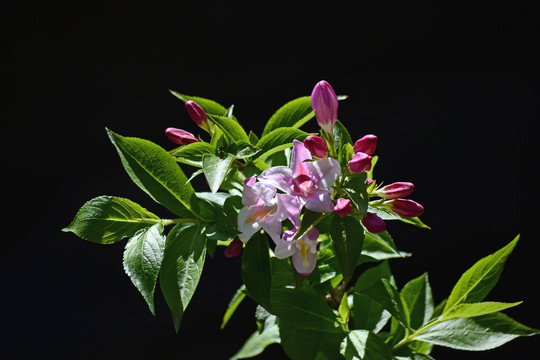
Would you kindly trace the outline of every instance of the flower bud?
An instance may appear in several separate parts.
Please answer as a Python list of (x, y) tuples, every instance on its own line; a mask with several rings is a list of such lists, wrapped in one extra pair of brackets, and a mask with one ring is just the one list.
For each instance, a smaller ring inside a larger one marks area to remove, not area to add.
[(377, 144), (377, 136), (369, 134), (356, 141), (356, 142), (353, 147), (353, 149), (355, 153), (362, 152), (369, 155), (372, 155), (375, 151)]
[(417, 217), (423, 214), (424, 210), (423, 206), (416, 202), (408, 199), (395, 199), (387, 201), (383, 203), (391, 209), (391, 210), (400, 215), (408, 218), (413, 217)]
[(210, 126), (208, 122), (207, 116), (205, 112), (201, 106), (194, 101), (190, 100), (185, 102), (185, 106), (189, 116), (198, 126), (209, 132), (210, 132)]
[(319, 158), (323, 158), (326, 157), (327, 153), (327, 145), (324, 139), (318, 136), (311, 135), (307, 137), (306, 137), (304, 141), (304, 146), (308, 149), (311, 154)]
[(371, 165), (372, 157), (363, 152), (359, 152), (354, 155), (354, 157), (348, 162), (349, 168), (350, 170), (355, 173), (359, 173), (364, 171), (368, 171), (371, 169)]
[(168, 128), (164, 131), (169, 140), (177, 144), (182, 145), (186, 145), (194, 142), (198, 142), (199, 140), (192, 134), (184, 130), (175, 128)]
[(235, 238), (227, 247), (224, 252), (224, 255), (228, 258), (230, 258), (238, 256), (242, 253), (243, 245), (242, 241), (238, 238)]
[(367, 212), (365, 216), (363, 217), (361, 221), (362, 223), (370, 233), (376, 234), (381, 233), (386, 231), (386, 225), (383, 219), (379, 217), (379, 216), (373, 213)]
[(377, 190), (376, 195), (380, 196), (386, 199), (394, 199), (401, 198), (405, 197), (410, 194), (414, 191), (414, 184), (407, 182), (397, 182), (385, 186), (381, 189)]
[(342, 218), (346, 215), (350, 214), (352, 212), (352, 208), (350, 204), (350, 199), (338, 198), (336, 204), (333, 208), (334, 212), (341, 218)]
[(320, 127), (329, 135), (333, 134), (333, 128), (337, 119), (338, 101), (337, 97), (332, 87), (328, 82), (323, 80), (317, 83), (314, 88), (311, 95), (311, 105), (315, 113), (317, 121)]

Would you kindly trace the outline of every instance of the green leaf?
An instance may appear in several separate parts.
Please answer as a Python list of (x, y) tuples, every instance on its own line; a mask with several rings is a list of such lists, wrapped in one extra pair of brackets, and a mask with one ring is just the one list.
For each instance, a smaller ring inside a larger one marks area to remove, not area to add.
[(482, 351), (498, 347), (520, 336), (530, 336), (540, 334), (540, 331), (528, 327), (520, 323), (501, 313), (491, 314), (468, 318), (455, 319), (439, 323), (424, 331), (415, 337), (416, 339), (437, 345), (448, 347), (460, 350), (477, 351)]
[(374, 213), (380, 217), (384, 220), (399, 220), (406, 223), (413, 225), (417, 227), (427, 229), (432, 229), (428, 225), (424, 224), (418, 217), (408, 218), (402, 216), (398, 214), (392, 212), (385, 208), (379, 208), (371, 206), (368, 206), (368, 211)]
[(172, 154), (178, 162), (197, 167), (202, 167), (202, 161), (204, 155), (214, 155), (216, 151), (214, 147), (210, 144), (205, 142), (196, 142), (179, 147), (171, 152), (171, 156)]
[(335, 215), (334, 214), (331, 225), (330, 236), (339, 262), (342, 270), (344, 281), (348, 282), (351, 279), (358, 262), (361, 253), (364, 237), (364, 232), (359, 220), (351, 216), (346, 216), (342, 219)]
[(226, 176), (233, 158), (232, 156), (228, 156), (222, 159), (214, 155), (203, 155), (203, 170), (211, 191), (214, 195), (218, 191)]
[(267, 346), (276, 343), (280, 343), (280, 337), (279, 328), (277, 324), (275, 324), (265, 329), (261, 332), (255, 331), (246, 341), (240, 350), (232, 357), (229, 359), (232, 360), (250, 358), (255, 356), (261, 354)]
[(354, 330), (349, 333), (342, 343), (340, 352), (346, 360), (360, 359), (365, 360), (393, 360), (390, 350), (383, 340), (376, 335), (366, 330)]
[(251, 157), (260, 152), (261, 150), (249, 142), (241, 140), (234, 143), (227, 148), (227, 152), (234, 156), (235, 158), (244, 159)]
[(209, 113), (209, 119), (221, 129), (227, 138), (230, 144), (234, 143), (240, 140), (244, 141), (249, 142), (249, 138), (243, 127), (236, 121), (225, 116), (211, 115)]
[(343, 190), (348, 194), (353, 203), (360, 212), (361, 214), (365, 215), (367, 211), (368, 207), (368, 196), (365, 181), (366, 183), (367, 175), (364, 171), (363, 173), (354, 174), (350, 176), (343, 186)]
[(277, 110), (268, 121), (262, 133), (263, 136), (280, 127), (293, 128), (299, 128), (316, 115), (312, 112), (310, 96), (304, 96), (288, 102)]
[(418, 329), (427, 323), (432, 317), (434, 309), (433, 297), (427, 274), (425, 274), (408, 282), (401, 291), (401, 296), (408, 309), (410, 320), (410, 326), (414, 329)]
[[(351, 137), (348, 131), (344, 125), (338, 120), (337, 120), (334, 126), (334, 139), (336, 150), (340, 153), (347, 143), (352, 144), (353, 142)], [(346, 159), (342, 154), (340, 157), (338, 153), (338, 159), (341, 161), (340, 164), (344, 170), (348, 166), (346, 162), (342, 162)]]
[(179, 224), (172, 229), (167, 236), (160, 277), (160, 286), (165, 299), (170, 309), (176, 331), (178, 332), (183, 314), (191, 299), (195, 291), (201, 276), (205, 260), (206, 248), (206, 237), (201, 226), (193, 224)]
[(410, 253), (402, 252), (398, 251), (394, 242), (388, 232), (386, 232), (379, 234), (372, 234), (368, 232), (365, 232), (365, 237), (362, 252), (359, 263), (378, 261), (394, 258), (398, 258), (410, 256)]
[(519, 239), (519, 234), (513, 241), (495, 253), (480, 260), (464, 273), (453, 288), (443, 312), (443, 316), (451, 311), (458, 305), (465, 302), (472, 303), (482, 301), (496, 284), (504, 267), (506, 260), (513, 250)]
[(258, 232), (247, 242), (243, 250), (242, 254), (241, 275), (249, 296), (253, 299), (260, 305), (270, 311), (271, 271), (269, 246), (265, 235), (260, 232)]
[(174, 159), (169, 153), (159, 146), (147, 140), (136, 138), (123, 137), (107, 129), (110, 140), (116, 148), (126, 171), (132, 180), (136, 184), (154, 200), (162, 205), (175, 214), (184, 217), (189, 217), (198, 213), (198, 202), (193, 189), (187, 178)]
[(161, 221), (157, 216), (130, 200), (123, 198), (108, 196), (100, 196), (89, 201), (82, 206), (69, 226), (63, 229), (64, 232), (73, 232), (78, 236), (85, 240), (102, 244), (108, 244), (116, 242), (126, 237), (131, 237), (140, 230), (153, 225)]
[(521, 301), (519, 302), (510, 303), (494, 302), (464, 303), (459, 304), (443, 315), (440, 320), (444, 321), (456, 318), (462, 318), (479, 316), (501, 311), (518, 305), (522, 303)]
[(246, 296), (245, 289), (246, 291), (245, 285), (242, 285), (235, 293), (231, 300), (230, 301), (226, 311), (224, 314), (220, 328), (223, 329), (226, 325), (238, 307), (245, 297)]
[(392, 315), (402, 325), (407, 328), (409, 328), (409, 320), (407, 311), (402, 298), (395, 286), (385, 279), (382, 279), (367, 289), (360, 292), (362, 294), (368, 296), (374, 300)]
[(189, 100), (195, 101), (196, 103), (200, 105), (207, 114), (211, 114), (215, 115), (224, 116), (229, 113), (229, 109), (212, 100), (200, 97), (194, 96), (185, 95), (172, 90), (168, 90), (172, 93), (171, 94), (183, 101), (184, 103)]
[(308, 331), (290, 326), (288, 322), (280, 322), (279, 325), (281, 340), (281, 345), (290, 359), (299, 360), (312, 360), (317, 359), (340, 360), (344, 359), (339, 352), (341, 343), (346, 334), (345, 332), (328, 332), (313, 330)]
[(259, 158), (262, 160), (273, 154), (292, 146), (294, 140), (303, 141), (309, 134), (301, 130), (292, 128), (277, 128), (262, 136), (256, 145), (256, 147), (263, 150), (253, 158)]
[(159, 223), (141, 231), (128, 241), (124, 252), (123, 259), (124, 270), (146, 301), (153, 315), (155, 316), (154, 303), (154, 293), (157, 280), (163, 258), (163, 254), (165, 245), (165, 237), (162, 233), (163, 229), (163, 225)]

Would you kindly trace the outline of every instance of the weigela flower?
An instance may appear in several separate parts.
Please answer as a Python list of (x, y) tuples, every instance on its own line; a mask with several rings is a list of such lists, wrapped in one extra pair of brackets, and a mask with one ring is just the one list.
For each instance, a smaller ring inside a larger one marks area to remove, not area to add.
[(371, 168), (372, 157), (365, 153), (361, 152), (357, 152), (353, 157), (348, 163), (350, 171), (354, 173), (359, 173), (365, 171), (369, 171)]
[(189, 100), (185, 102), (185, 107), (190, 117), (198, 126), (202, 128), (208, 132), (210, 132), (210, 125), (208, 121), (207, 116), (205, 112), (201, 106), (194, 101)]
[(230, 258), (238, 256), (242, 253), (243, 245), (242, 241), (238, 238), (235, 238), (226, 248), (224, 252), (224, 255), (228, 258)]
[(362, 223), (369, 232), (375, 234), (381, 233), (386, 231), (386, 225), (383, 219), (381, 218), (377, 215), (373, 213), (367, 212), (365, 216), (364, 215), (361, 221)]
[(388, 207), (394, 212), (402, 216), (407, 217), (417, 217), (423, 214), (424, 211), (424, 207), (418, 203), (412, 200), (406, 199), (395, 199), (389, 200), (384, 202), (383, 205)]
[(368, 134), (363, 137), (355, 142), (353, 149), (355, 153), (361, 152), (369, 155), (373, 155), (375, 151), (377, 144), (377, 136), (370, 134)]
[(293, 265), (298, 273), (305, 276), (311, 274), (315, 267), (317, 258), (317, 240), (319, 236), (319, 231), (315, 228), (313, 228), (296, 240), (292, 240), (296, 234), (298, 229), (294, 227), (294, 229), (284, 231), (283, 237), (277, 244), (274, 251), (277, 258), (282, 259), (291, 256)]
[(175, 128), (168, 128), (164, 131), (168, 139), (173, 142), (180, 145), (186, 145), (194, 142), (198, 142), (199, 140), (192, 134), (184, 130)]
[(406, 196), (411, 194), (414, 190), (414, 184), (409, 182), (396, 182), (385, 186), (375, 192), (374, 194), (386, 199), (394, 199), (406, 197)]
[(311, 95), (311, 105), (315, 113), (318, 124), (327, 134), (332, 135), (334, 125), (337, 120), (338, 100), (334, 90), (328, 82), (323, 80), (317, 83), (314, 88)]
[(332, 158), (326, 158), (313, 161), (311, 154), (301, 142), (294, 140), (290, 168), (283, 166), (277, 166), (266, 170), (258, 176), (258, 180), (262, 182), (273, 186), (298, 199), (301, 205), (312, 211), (316, 212), (325, 213), (333, 211), (333, 203), (329, 192), (331, 188), (341, 171), (341, 168), (338, 161)]
[(304, 144), (304, 146), (309, 150), (312, 155), (318, 157), (318, 158), (322, 158), (326, 157), (327, 153), (327, 145), (324, 139), (318, 136), (312, 135), (305, 137)]
[(352, 208), (349, 199), (339, 198), (336, 202), (336, 204), (333, 209), (336, 214), (341, 218), (342, 218), (346, 215), (350, 214), (352, 212)]

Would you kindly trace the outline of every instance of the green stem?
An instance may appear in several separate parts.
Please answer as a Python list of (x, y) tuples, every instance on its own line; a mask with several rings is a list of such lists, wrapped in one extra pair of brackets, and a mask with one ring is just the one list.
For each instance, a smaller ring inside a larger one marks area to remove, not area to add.
[(419, 329), (411, 333), (409, 333), (409, 329), (406, 329), (406, 334), (404, 338), (393, 347), (393, 351), (405, 345), (414, 341), (415, 341), (416, 336), (417, 336), (428, 329), (444, 321), (439, 318), (429, 323), (428, 323)]

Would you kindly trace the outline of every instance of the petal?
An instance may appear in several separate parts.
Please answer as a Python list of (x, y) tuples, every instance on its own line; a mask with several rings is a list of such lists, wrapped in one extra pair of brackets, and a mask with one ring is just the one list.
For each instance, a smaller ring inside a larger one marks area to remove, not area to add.
[(332, 202), (330, 194), (327, 190), (318, 189), (306, 199), (305, 207), (310, 210), (316, 212), (325, 213), (332, 212), (334, 206)]
[(293, 144), (293, 150), (291, 158), (291, 164), (292, 174), (297, 176), (298, 175), (308, 175), (309, 169), (305, 166), (304, 160), (311, 160), (312, 158), (311, 154), (304, 145), (304, 144), (294, 139)]
[(315, 267), (317, 258), (317, 253), (312, 251), (312, 246), (309, 245), (300, 240), (297, 240), (299, 248), (292, 255), (292, 261), (295, 268), (298, 273), (305, 276), (311, 274)]
[(285, 166), (276, 166), (268, 169), (264, 171), (257, 177), (260, 182), (271, 185), (285, 192), (289, 192), (289, 188), (292, 178), (292, 170)]
[(243, 207), (238, 214), (238, 229), (240, 233), (239, 237), (242, 242), (247, 242), (251, 237), (254, 234), (261, 228), (261, 225), (249, 219), (254, 217), (255, 210), (252, 208)]
[(267, 205), (271, 205), (272, 200), (276, 194), (276, 189), (274, 186), (267, 184), (259, 182), (255, 184), (254, 184), (252, 189), (258, 194), (259, 198), (263, 200), (263, 202)]
[[(284, 220), (287, 218), (292, 222), (295, 227), (299, 227), (300, 223), (300, 213), (302, 206), (302, 204), (297, 197), (291, 195), (285, 194), (277, 194), (278, 211), (283, 214), (279, 219)], [(281, 217), (284, 215), (283, 219)]]
[(310, 163), (306, 163), (306, 166), (309, 167), (310, 175), (313, 180), (317, 186), (321, 188), (328, 189), (332, 186), (341, 172), (341, 168), (339, 162), (332, 158), (325, 158)]
[(292, 242), (281, 239), (277, 242), (274, 252), (277, 259), (283, 259), (289, 257), (294, 254), (297, 250), (297, 249)]
[(271, 238), (276, 244), (280, 241), (281, 237), (281, 235), (282, 225), (280, 221), (274, 221), (276, 220), (268, 222), (264, 221), (261, 224), (262, 227)]

